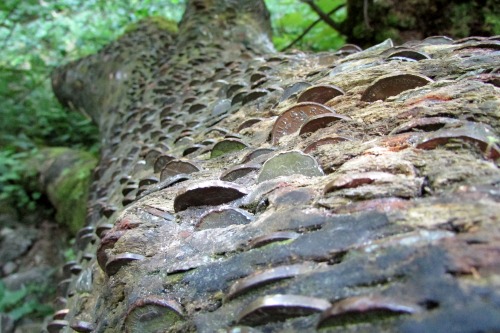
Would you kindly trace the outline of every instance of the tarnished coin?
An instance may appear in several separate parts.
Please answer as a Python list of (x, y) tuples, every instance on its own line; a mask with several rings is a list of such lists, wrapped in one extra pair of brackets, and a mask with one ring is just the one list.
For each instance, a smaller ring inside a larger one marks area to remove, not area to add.
[(139, 260), (143, 260), (145, 257), (141, 255), (132, 253), (124, 253), (114, 256), (110, 257), (106, 264), (105, 270), (107, 275), (110, 276), (114, 275), (118, 272), (120, 268), (126, 265), (131, 262)]
[(310, 177), (323, 176), (324, 174), (321, 168), (315, 159), (311, 156), (298, 151), (291, 151), (278, 154), (265, 162), (259, 174), (257, 182), (259, 183), (268, 180), (283, 176), (289, 176), (299, 174)]
[(247, 148), (248, 146), (240, 140), (238, 139), (225, 139), (221, 141), (217, 143), (216, 143), (212, 149), (210, 158), (215, 158), (225, 154), (241, 150)]
[(402, 50), (396, 51), (390, 54), (387, 58), (388, 59), (401, 57), (408, 58), (418, 61), (423, 60), (430, 59), (430, 56), (422, 52), (417, 51), (409, 49), (405, 49), (407, 50)]
[(174, 200), (174, 208), (175, 212), (181, 211), (193, 206), (214, 205), (218, 205), (238, 199), (246, 195), (247, 191), (242, 187), (232, 183), (220, 181), (206, 181), (187, 188), (179, 193)]
[(175, 160), (175, 161), (168, 162), (162, 170), (160, 176), (160, 180), (163, 181), (171, 177), (181, 174), (188, 174), (200, 171), (200, 168), (194, 164), (186, 161)]
[(253, 215), (241, 209), (237, 208), (224, 208), (210, 211), (202, 216), (196, 226), (196, 230), (200, 230), (226, 227), (232, 225), (242, 225), (247, 224), (253, 220)]
[(261, 236), (251, 240), (249, 244), (249, 248), (258, 248), (274, 242), (297, 239), (297, 238), (301, 235), (297, 233), (292, 231), (278, 231), (267, 235)]
[(419, 307), (393, 299), (385, 298), (374, 296), (357, 296), (344, 299), (335, 303), (328, 309), (322, 313), (317, 327), (320, 328), (330, 327), (352, 323), (366, 322), (389, 317), (396, 315), (408, 314), (412, 314), (419, 311)]
[(366, 89), (361, 98), (362, 101), (369, 102), (373, 102), (379, 100), (384, 100), (391, 96), (395, 96), (406, 90), (412, 89), (423, 86), (434, 81), (424, 75), (410, 74), (397, 74), (395, 75), (391, 74), (389, 75), (383, 76), (378, 79), (370, 86)]
[(288, 109), (279, 116), (274, 125), (271, 133), (272, 139), (272, 144), (274, 145), (278, 143), (281, 137), (292, 134), (298, 131), (303, 124), (313, 117), (322, 114), (334, 113), (334, 110), (318, 103), (310, 102), (303, 103), (299, 103)]
[(254, 273), (248, 276), (238, 280), (231, 286), (226, 296), (227, 299), (232, 299), (245, 292), (263, 285), (292, 277), (310, 272), (314, 266), (307, 264), (297, 264), (295, 265), (281, 266)]
[(221, 180), (226, 181), (230, 181), (228, 182), (234, 181), (237, 179), (245, 176), (252, 172), (255, 172), (260, 169), (260, 165), (245, 165), (241, 166), (238, 166), (230, 169), (223, 173), (220, 177)]
[(94, 326), (92, 323), (84, 321), (78, 320), (73, 320), (69, 325), (74, 331), (82, 333), (88, 333), (93, 331), (95, 327)]
[(332, 305), (327, 300), (311, 297), (295, 295), (268, 295), (266, 296), (260, 297), (250, 304), (239, 314), (238, 323), (253, 325), (257, 325), (267, 323), (271, 321), (282, 321), (291, 318), (308, 315), (328, 309)]
[(183, 314), (181, 305), (174, 300), (162, 298), (159, 296), (149, 296), (140, 299), (132, 304), (127, 312), (123, 327), (123, 331), (127, 333), (159, 332), (167, 330), (178, 322), (183, 320)]

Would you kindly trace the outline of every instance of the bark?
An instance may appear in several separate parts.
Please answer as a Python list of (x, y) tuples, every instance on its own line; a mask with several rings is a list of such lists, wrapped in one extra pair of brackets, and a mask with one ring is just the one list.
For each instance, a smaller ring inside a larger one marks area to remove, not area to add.
[[(192, 0), (177, 32), (162, 29), (157, 22), (146, 22), (99, 53), (64, 66), (53, 74), (54, 90), (61, 101), (91, 115), (101, 129), (103, 148), (91, 188), (87, 224), (78, 235), (79, 261), (73, 278), (62, 283), (59, 306), (69, 310), (48, 325), (53, 330), (88, 332), (268, 332), (347, 332), (451, 332), (494, 331), (500, 329), (499, 291), (499, 203), (498, 134), (500, 126), (497, 39), (473, 39), (457, 41), (441, 38), (407, 44), (405, 56), (388, 57), (398, 50), (388, 41), (358, 53), (275, 54), (269, 40), (268, 14), (262, 1), (228, 0), (224, 1)], [(307, 86), (334, 85), (312, 95), (303, 89)]]

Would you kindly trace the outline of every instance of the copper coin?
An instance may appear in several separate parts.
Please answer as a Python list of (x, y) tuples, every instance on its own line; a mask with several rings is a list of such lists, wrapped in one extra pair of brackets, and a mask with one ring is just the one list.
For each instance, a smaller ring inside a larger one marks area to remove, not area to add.
[(319, 147), (323, 145), (331, 144), (335, 144), (339, 142), (348, 141), (350, 141), (350, 139), (345, 137), (341, 137), (339, 136), (337, 137), (328, 137), (322, 138), (310, 144), (304, 149), (304, 153), (308, 154), (309, 153), (316, 150)]
[(301, 93), (298, 99), (298, 102), (313, 102), (323, 104), (335, 97), (342, 95), (344, 95), (344, 91), (340, 88), (332, 85), (317, 85), (307, 89)]
[(413, 74), (398, 74), (394, 75), (390, 75), (382, 76), (366, 89), (361, 98), (362, 101), (369, 102), (373, 102), (379, 100), (384, 100), (391, 96), (395, 96), (404, 91), (423, 86), (434, 81), (429, 78), (421, 75)]
[(278, 143), (281, 137), (292, 134), (298, 131), (303, 124), (313, 117), (322, 114), (334, 113), (334, 110), (318, 103), (310, 102), (306, 102), (297, 104), (288, 109), (279, 116), (274, 125), (271, 133), (272, 139), (272, 144), (274, 145)]
[(313, 133), (322, 128), (328, 127), (332, 123), (341, 120), (349, 120), (352, 118), (338, 114), (323, 114), (310, 118), (307, 122), (303, 124), (299, 131), (299, 135), (308, 134)]

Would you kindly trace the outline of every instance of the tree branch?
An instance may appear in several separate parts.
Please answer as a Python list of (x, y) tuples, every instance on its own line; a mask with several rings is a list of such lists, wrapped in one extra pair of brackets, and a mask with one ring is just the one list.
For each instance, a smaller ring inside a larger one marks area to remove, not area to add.
[[(324, 19), (320, 18), (315, 21), (309, 26), (297, 37), (290, 43), (285, 47), (280, 50), (280, 52), (283, 52), (287, 50), (293, 46), (298, 42), (305, 37), (305, 35), (311, 31), (315, 26), (323, 20)], [(325, 15), (329, 15), (328, 16), (332, 14), (341, 8), (345, 6), (345, 4), (342, 4), (334, 8)]]
[(335, 30), (340, 32), (341, 28), (340, 25), (331, 19), (329, 15), (323, 12), (314, 2), (314, 0), (300, 0), (300, 1), (309, 5), (313, 11), (315, 11), (321, 19)]

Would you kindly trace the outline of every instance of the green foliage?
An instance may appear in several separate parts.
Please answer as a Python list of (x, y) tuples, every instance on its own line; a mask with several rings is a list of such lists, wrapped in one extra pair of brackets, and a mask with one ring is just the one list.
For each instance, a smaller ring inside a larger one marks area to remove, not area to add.
[(24, 286), (18, 290), (12, 291), (6, 288), (2, 281), (0, 281), (0, 312), (9, 315), (13, 320), (17, 320), (29, 314), (34, 317), (42, 318), (45, 316), (50, 314), (53, 310), (50, 306), (43, 304), (40, 300), (47, 291), (45, 286), (30, 285), (26, 287)]
[[(266, 4), (271, 12), (271, 16), (273, 27), (273, 41), (277, 49), (282, 49), (287, 46), (304, 31), (315, 21), (319, 18), (317, 14), (311, 10), (309, 6), (297, 0), (267, 0)], [(320, 22), (302, 39), (293, 47), (298, 49), (318, 51), (327, 50), (335, 50), (342, 46), (345, 42), (345, 36), (340, 34), (326, 23)], [(318, 0), (314, 2), (320, 7), (323, 12), (327, 13), (341, 5), (345, 4), (346, 0)], [(336, 23), (345, 20), (347, 14), (346, 7), (343, 6), (330, 16)]]

